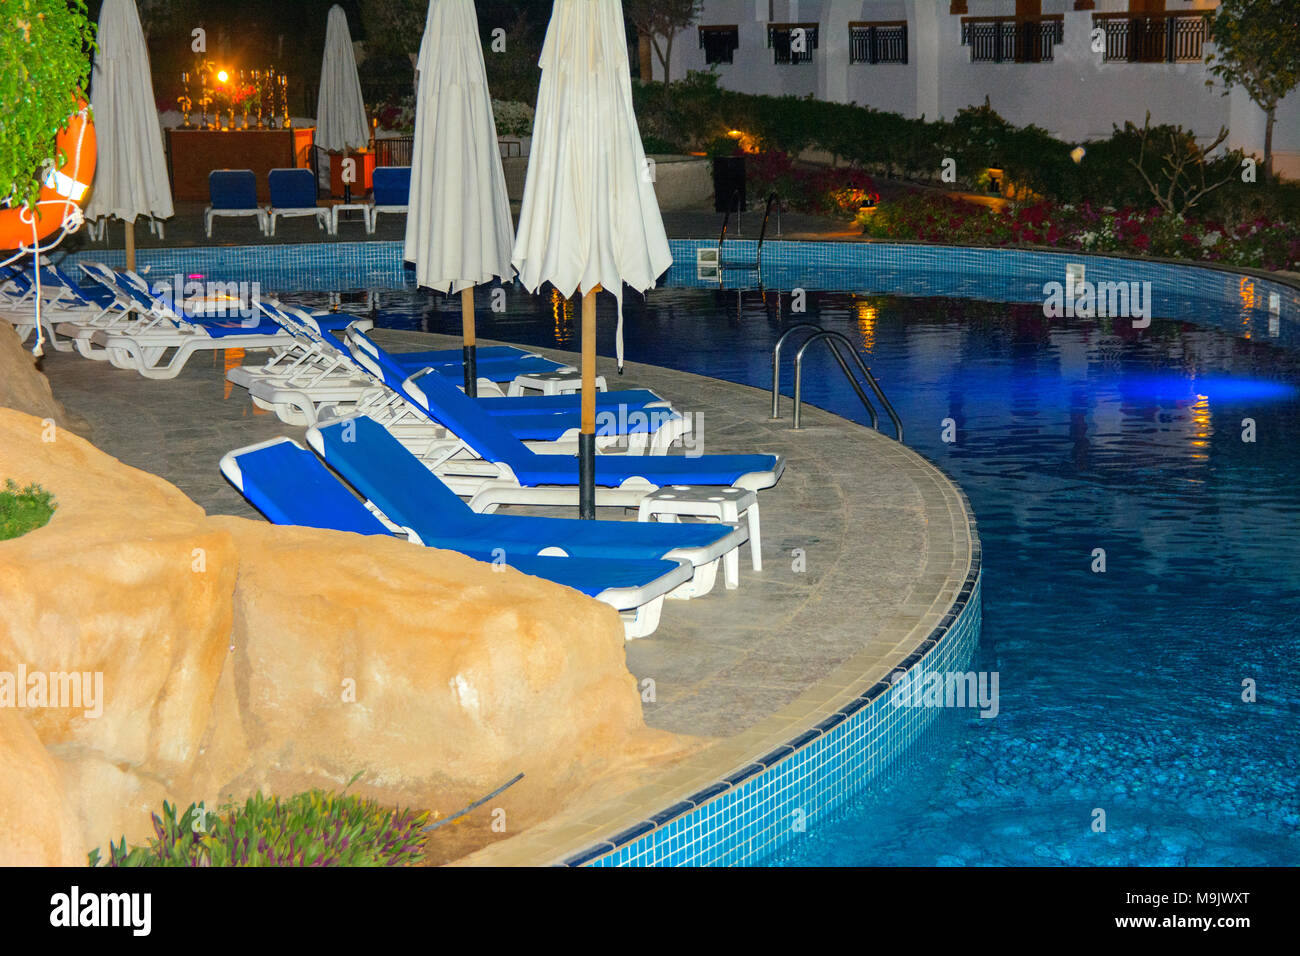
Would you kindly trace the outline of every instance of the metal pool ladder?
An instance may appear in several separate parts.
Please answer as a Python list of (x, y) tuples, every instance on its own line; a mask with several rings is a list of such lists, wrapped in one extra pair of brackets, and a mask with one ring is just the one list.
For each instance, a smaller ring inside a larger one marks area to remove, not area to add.
[(727, 263), (723, 257), (723, 249), (728, 230), (732, 207), (735, 207), (737, 214), (737, 231), (741, 229), (743, 210), (739, 203), (739, 189), (733, 195), (723, 221), (717, 246), (716, 257), (710, 256), (705, 259), (697, 254), (697, 265), (704, 264), (708, 261), (716, 262), (719, 285), (723, 283), (723, 272), (728, 269), (761, 272), (761, 260), (763, 247), (770, 217), (775, 205), (777, 213), (777, 235), (781, 235), (780, 216), (781, 212), (777, 192), (770, 192), (767, 198), (756, 250), (756, 257), (754, 263), (742, 262)]
[(849, 383), (867, 411), (872, 429), (879, 430), (879, 419), (876, 409), (851, 369), (848, 360), (850, 358), (892, 422), (899, 442), (905, 441), (902, 422), (872, 373), (862, 360), (849, 338), (841, 333), (824, 329), (812, 323), (799, 323), (786, 329), (776, 343), (772, 351), (772, 420), (779, 419), (780, 356), (783, 345), (792, 334), (806, 330), (815, 330), (802, 344), (795, 356), (793, 396), (793, 429), (801, 428), (802, 391), (801, 386), (804, 355), (815, 341), (825, 341)]

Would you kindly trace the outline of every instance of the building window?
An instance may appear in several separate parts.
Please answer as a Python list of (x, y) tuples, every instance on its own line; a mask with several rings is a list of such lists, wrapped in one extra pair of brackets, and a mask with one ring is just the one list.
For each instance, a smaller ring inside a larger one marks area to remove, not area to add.
[(1105, 42), (1103, 57), (1104, 62), (1170, 63), (1201, 61), (1207, 34), (1207, 15), (1200, 13), (1101, 13), (1093, 15), (1093, 25), (1104, 30)]
[(816, 49), (818, 44), (818, 23), (773, 23), (768, 26), (768, 45), (774, 50), (774, 64), (787, 64), (810, 63), (813, 58), (812, 51)]
[(733, 55), (739, 44), (738, 26), (732, 26), (700, 26), (699, 31), (700, 47), (705, 51), (705, 64), (733, 64)]
[(970, 47), (970, 62), (1015, 62), (1024, 63), (1053, 61), (1054, 47), (1063, 41), (1063, 14), (1037, 17), (964, 17), (961, 22), (961, 43)]
[(882, 63), (894, 63), (907, 64), (908, 58), (907, 21), (882, 21), (869, 23), (850, 23), (850, 62), (875, 64)]

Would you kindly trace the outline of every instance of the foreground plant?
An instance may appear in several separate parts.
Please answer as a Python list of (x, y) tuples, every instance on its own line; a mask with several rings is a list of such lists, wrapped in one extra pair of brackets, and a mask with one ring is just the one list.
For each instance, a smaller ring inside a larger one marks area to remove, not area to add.
[[(162, 815), (153, 814), (154, 835), (145, 846), (128, 847), (124, 836), (119, 845), (110, 841), (106, 865), (115, 867), (264, 866), (400, 866), (416, 864), (423, 852), (428, 813), (389, 809), (356, 796), (313, 790), (284, 799), (255, 794), (241, 806), (229, 804), (214, 812), (194, 803), (178, 817), (174, 806), (164, 802)], [(92, 867), (101, 864), (98, 847), (87, 856)]]
[(4, 490), (0, 492), (0, 541), (17, 538), (48, 523), (56, 507), (51, 493), (33, 483), (22, 489), (11, 479), (7, 479)]

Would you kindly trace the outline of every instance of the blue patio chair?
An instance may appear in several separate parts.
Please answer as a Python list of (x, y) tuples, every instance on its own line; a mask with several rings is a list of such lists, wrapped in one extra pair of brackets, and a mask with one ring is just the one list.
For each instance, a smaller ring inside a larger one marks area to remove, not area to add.
[(212, 237), (213, 217), (255, 217), (262, 233), (267, 235), (268, 229), (267, 213), (257, 202), (256, 178), (253, 172), (247, 169), (237, 170), (224, 169), (212, 171), (209, 175), (210, 203), (203, 214), (206, 237)]
[(276, 168), (269, 171), (268, 178), (271, 201), (269, 209), (269, 235), (274, 236), (277, 219), (281, 217), (292, 217), (311, 216), (315, 218), (319, 227), (329, 233), (330, 224), (329, 209), (317, 206), (317, 186), (315, 177), (308, 168)]
[[(222, 473), (258, 511), (274, 524), (303, 526), (373, 536), (397, 535), (335, 478), (314, 454), (288, 438), (277, 438), (228, 453), (219, 462)], [(623, 612), (627, 637), (644, 636), (656, 628), (664, 597), (694, 576), (689, 563), (655, 559), (587, 558), (481, 550), (478, 542), (466, 542), (464, 547), (453, 549), (478, 560), (500, 563), (502, 559), (518, 571), (576, 589)], [(418, 536), (411, 532), (403, 536), (418, 542)]]
[(373, 234), (379, 213), (406, 213), (408, 209), (410, 186), (411, 167), (376, 167), (372, 174), (372, 202), (369, 211), (369, 229)]

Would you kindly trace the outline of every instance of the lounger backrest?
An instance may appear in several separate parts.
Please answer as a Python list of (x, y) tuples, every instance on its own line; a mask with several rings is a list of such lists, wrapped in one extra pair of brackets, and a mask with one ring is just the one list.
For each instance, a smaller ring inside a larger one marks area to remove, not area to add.
[(373, 201), (375, 206), (407, 206), (409, 201), (411, 167), (376, 167), (372, 174)]
[(223, 169), (212, 171), (209, 176), (210, 205), (215, 209), (245, 209), (252, 210), (257, 208), (256, 176), (250, 169), (237, 170)]
[(279, 209), (301, 209), (315, 207), (317, 203), (317, 186), (311, 170), (303, 168), (275, 168), (268, 173), (271, 207)]
[(352, 532), (368, 535), (387, 535), (392, 533), (346, 489), (311, 452), (289, 439), (281, 439), (269, 444), (231, 453), (222, 459), (222, 470), (257, 510), (274, 523)]
[(309, 441), (331, 466), (363, 496), (394, 522), (412, 529), (423, 538), (454, 534), (475, 524), (478, 518), (466, 504), (380, 425), (368, 416), (357, 416), (314, 428), (309, 434)]
[(408, 378), (408, 371), (395, 364), (391, 356), (361, 332), (353, 332), (349, 337), (379, 368), (386, 383), (451, 431), (487, 461), (511, 463), (531, 456), (532, 452), (454, 385), (450, 380), (436, 371)]

